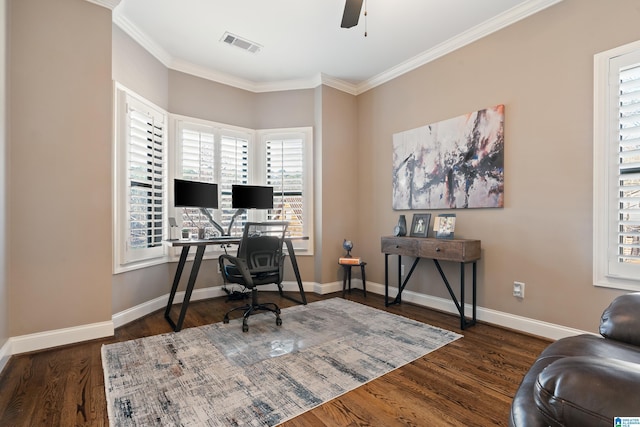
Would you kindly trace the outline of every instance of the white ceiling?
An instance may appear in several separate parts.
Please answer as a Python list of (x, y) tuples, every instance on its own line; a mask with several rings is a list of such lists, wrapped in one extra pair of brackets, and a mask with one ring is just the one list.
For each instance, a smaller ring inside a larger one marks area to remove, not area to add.
[[(114, 22), (167, 67), (256, 92), (264, 91), (314, 87), (322, 82), (352, 93), (357, 94), (528, 16), (562, 0), (366, 0), (367, 18), (361, 15), (359, 25), (349, 29), (340, 28), (345, 0), (122, 0), (113, 12)], [(263, 46), (259, 53), (253, 54), (220, 41), (226, 31)]]

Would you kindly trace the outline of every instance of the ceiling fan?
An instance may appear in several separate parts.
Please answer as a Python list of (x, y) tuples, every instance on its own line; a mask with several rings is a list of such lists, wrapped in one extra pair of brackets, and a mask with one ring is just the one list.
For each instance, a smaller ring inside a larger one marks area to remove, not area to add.
[(345, 6), (343, 16), (341, 24), (341, 28), (350, 28), (357, 25), (359, 20), (360, 15), (363, 3), (364, 0), (345, 0)]

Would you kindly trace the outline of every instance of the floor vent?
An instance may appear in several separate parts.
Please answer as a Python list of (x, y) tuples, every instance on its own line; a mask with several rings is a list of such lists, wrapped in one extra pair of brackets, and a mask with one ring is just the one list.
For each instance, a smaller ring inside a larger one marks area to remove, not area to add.
[(220, 40), (225, 43), (239, 48), (246, 51), (253, 53), (258, 53), (262, 48), (262, 46), (248, 40), (235, 35), (228, 32), (225, 32)]

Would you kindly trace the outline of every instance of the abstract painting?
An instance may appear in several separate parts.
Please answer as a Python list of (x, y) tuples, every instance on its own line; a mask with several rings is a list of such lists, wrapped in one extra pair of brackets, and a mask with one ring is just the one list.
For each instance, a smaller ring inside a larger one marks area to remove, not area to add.
[(394, 134), (393, 139), (393, 210), (419, 209), (496, 208), (504, 207), (504, 105), (497, 105), (436, 123)]

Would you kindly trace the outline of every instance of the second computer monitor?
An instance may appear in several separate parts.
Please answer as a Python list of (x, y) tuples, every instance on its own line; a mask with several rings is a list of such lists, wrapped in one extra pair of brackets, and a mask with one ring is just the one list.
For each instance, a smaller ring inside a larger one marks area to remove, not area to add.
[(273, 209), (273, 187), (269, 186), (247, 185), (232, 185), (232, 208), (237, 209)]

